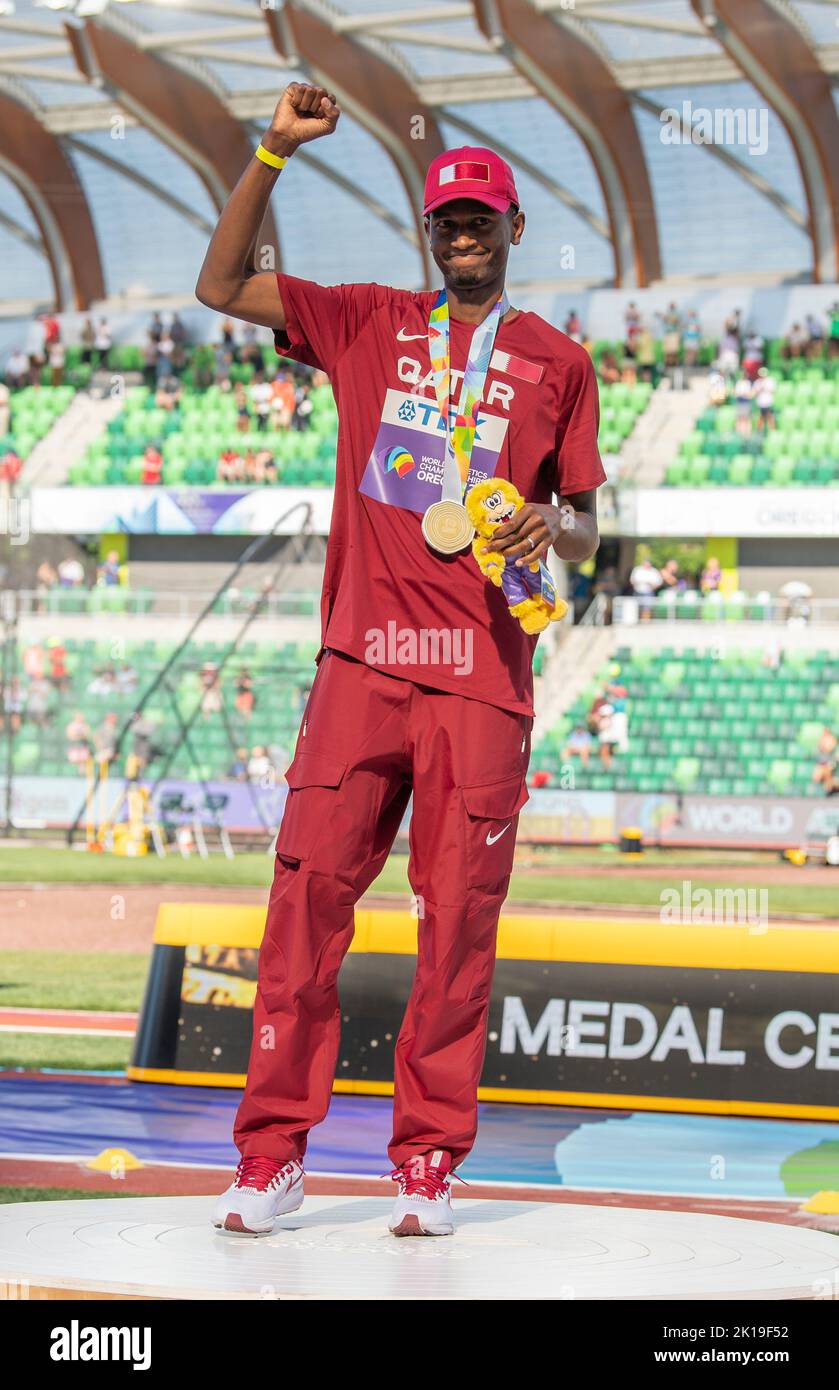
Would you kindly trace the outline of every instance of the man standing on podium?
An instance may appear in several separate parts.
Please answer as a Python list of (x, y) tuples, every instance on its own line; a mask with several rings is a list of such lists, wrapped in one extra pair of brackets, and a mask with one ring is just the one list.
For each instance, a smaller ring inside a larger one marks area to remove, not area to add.
[(451, 1176), (474, 1144), (498, 919), (511, 872), (519, 811), (524, 803), (533, 716), (532, 659), (536, 640), (509, 613), (503, 590), (488, 582), (470, 550), (473, 531), (462, 497), (477, 477), (514, 483), (526, 504), (492, 536), (506, 562), (543, 560), (551, 549), (566, 561), (583, 561), (597, 550), (596, 489), (606, 479), (597, 450), (598, 404), (595, 374), (586, 351), (537, 315), (511, 307), (504, 287), (508, 257), (526, 226), (510, 166), (489, 149), (461, 148), (438, 155), (428, 168), (424, 204), (427, 234), (444, 289), (417, 293), (370, 283), (329, 286), (251, 267), (255, 243), (275, 183), (300, 144), (334, 133), (340, 113), (333, 97), (320, 87), (294, 83), (283, 92), (270, 125), (221, 214), (196, 286), (197, 299), (224, 314), (273, 328), (278, 353), (328, 372), (338, 408), (337, 476), (321, 607), (323, 643), (291, 766), (263, 943), (248, 1080), (233, 1132), (241, 1157), (234, 1182), (218, 1201), (214, 1221), (219, 1229), (260, 1234), (303, 1201), (303, 1159), (310, 1129), (327, 1115), (339, 1049), (338, 971), (353, 934), (355, 903), (382, 871), (412, 792), (409, 881), (420, 907), (416, 979), (395, 1049), (393, 1135), (388, 1150), (399, 1190), (389, 1228), (395, 1236), (452, 1234)]

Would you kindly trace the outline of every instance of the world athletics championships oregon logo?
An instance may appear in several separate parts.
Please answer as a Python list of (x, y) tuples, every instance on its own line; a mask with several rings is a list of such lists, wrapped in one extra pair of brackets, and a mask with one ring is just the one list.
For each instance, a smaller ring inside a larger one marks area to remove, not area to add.
[(398, 444), (388, 449), (382, 460), (383, 468), (386, 473), (395, 471), (400, 478), (415, 468), (415, 461), (411, 453)]

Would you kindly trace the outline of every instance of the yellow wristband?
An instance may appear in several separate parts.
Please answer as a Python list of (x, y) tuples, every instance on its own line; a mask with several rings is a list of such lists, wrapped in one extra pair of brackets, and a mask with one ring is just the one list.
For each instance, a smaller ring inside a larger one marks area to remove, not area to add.
[(281, 157), (274, 154), (268, 150), (260, 143), (255, 151), (256, 157), (269, 166), (278, 170), (282, 169), (288, 161), (287, 158)]

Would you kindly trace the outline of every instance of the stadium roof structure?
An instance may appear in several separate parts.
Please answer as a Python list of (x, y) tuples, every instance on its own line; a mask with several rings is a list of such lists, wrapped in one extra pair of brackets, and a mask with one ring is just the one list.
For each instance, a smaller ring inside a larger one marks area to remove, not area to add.
[(839, 281), (839, 0), (380, 0), (345, 0), (344, 7), (317, 0), (0, 0), (0, 252), (5, 267), (3, 313), (39, 303), (67, 309), (118, 299), (127, 304), (190, 293), (215, 219), (287, 81), (316, 80), (336, 93), (345, 113), (334, 137), (300, 150), (278, 186), (265, 231), (280, 267), (326, 281), (379, 278), (417, 287), (434, 281), (420, 218), (424, 167), (439, 150), (461, 144), (490, 144), (513, 163), (530, 226), (512, 268), (513, 283), (535, 287), (636, 286), (694, 278), (781, 282)]

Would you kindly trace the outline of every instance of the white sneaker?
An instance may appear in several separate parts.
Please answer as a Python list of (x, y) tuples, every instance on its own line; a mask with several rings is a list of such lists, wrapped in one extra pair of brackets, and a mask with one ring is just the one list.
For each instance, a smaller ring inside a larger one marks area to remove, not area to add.
[(438, 1150), (428, 1154), (415, 1156), (407, 1160), (389, 1175), (400, 1185), (389, 1225), (390, 1232), (396, 1236), (429, 1236), (453, 1234), (454, 1226), (450, 1192), (451, 1186), (451, 1156), (447, 1151)]
[(283, 1164), (265, 1155), (242, 1158), (237, 1168), (234, 1183), (217, 1199), (212, 1223), (217, 1229), (229, 1232), (254, 1235), (270, 1233), (278, 1216), (293, 1212), (301, 1206), (304, 1195), (304, 1173), (301, 1163), (295, 1160)]

